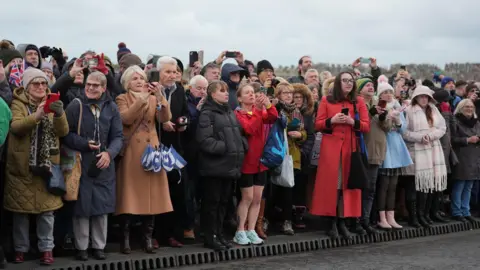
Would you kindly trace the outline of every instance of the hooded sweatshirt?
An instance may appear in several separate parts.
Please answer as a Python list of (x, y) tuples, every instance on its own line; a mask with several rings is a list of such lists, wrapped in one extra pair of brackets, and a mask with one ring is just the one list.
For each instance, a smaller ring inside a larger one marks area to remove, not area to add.
[[(241, 80), (245, 75), (246, 77), (246, 71), (242, 68), (237, 65), (229, 63), (227, 63), (223, 65), (221, 72), (221, 80), (228, 84), (229, 90), (229, 104), (233, 111), (234, 110), (239, 106), (238, 101), (236, 97), (236, 93)], [(230, 78), (230, 74), (236, 72), (240, 72), (240, 81), (237, 83), (231, 81)]]

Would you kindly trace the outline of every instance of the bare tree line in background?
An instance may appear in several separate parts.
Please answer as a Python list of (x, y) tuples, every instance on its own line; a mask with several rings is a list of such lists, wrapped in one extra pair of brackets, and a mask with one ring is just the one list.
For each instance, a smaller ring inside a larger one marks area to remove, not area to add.
[[(447, 63), (443, 69), (436, 65), (430, 64), (410, 64), (406, 65), (408, 71), (414, 79), (432, 79), (434, 72), (443, 71), (445, 75), (452, 77), (457, 80), (471, 80), (480, 81), (480, 63)], [(312, 66), (320, 72), (327, 70), (334, 74), (338, 74), (341, 70), (345, 69), (347, 65), (323, 63), (317, 63)], [(275, 71), (276, 75), (282, 77), (286, 78), (297, 75), (298, 71), (297, 67), (293, 65), (289, 66), (279, 66)], [(382, 67), (382, 73), (389, 76), (397, 72), (402, 64), (394, 64), (389, 67)], [(369, 67), (363, 65), (359, 68), (362, 73), (364, 72), (369, 73)]]

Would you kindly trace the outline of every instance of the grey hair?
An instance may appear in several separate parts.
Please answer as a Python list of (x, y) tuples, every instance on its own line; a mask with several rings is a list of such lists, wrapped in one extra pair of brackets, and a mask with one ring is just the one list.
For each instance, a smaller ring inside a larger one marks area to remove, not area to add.
[(107, 83), (107, 79), (105, 75), (101, 72), (97, 71), (94, 71), (88, 75), (87, 79), (87, 81), (89, 77), (90, 78), (94, 80), (99, 81), (101, 86), (104, 87), (105, 87)]
[(190, 86), (196, 86), (199, 81), (204, 81), (208, 86), (208, 82), (207, 80), (204, 76), (200, 75), (197, 75), (192, 78), (191, 79), (189, 83)]
[(474, 118), (477, 118), (477, 116), (475, 112), (475, 105), (473, 101), (471, 99), (467, 98), (468, 99), (464, 99), (458, 103), (455, 109), (454, 114), (455, 115), (462, 113), (463, 114), (464, 107), (470, 102), (474, 107)]
[(177, 61), (173, 58), (169, 56), (161, 56), (157, 61), (156, 66), (158, 71), (161, 71), (164, 65), (175, 65), (176, 68), (177, 66)]
[(318, 76), (319, 76), (319, 72), (315, 69), (308, 69), (305, 73), (305, 78), (307, 74), (310, 73), (316, 73), (317, 75)]
[(124, 89), (128, 91), (128, 85), (132, 78), (135, 73), (139, 74), (146, 82), (147, 80), (147, 76), (144, 71), (139, 66), (135, 65), (131, 66), (124, 71), (122, 76), (121, 79), (121, 83)]

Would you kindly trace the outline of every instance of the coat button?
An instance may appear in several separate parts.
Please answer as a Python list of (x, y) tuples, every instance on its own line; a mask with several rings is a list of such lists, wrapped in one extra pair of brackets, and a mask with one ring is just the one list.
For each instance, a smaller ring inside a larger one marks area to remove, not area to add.
[(145, 140), (149, 143), (150, 141), (150, 139)]

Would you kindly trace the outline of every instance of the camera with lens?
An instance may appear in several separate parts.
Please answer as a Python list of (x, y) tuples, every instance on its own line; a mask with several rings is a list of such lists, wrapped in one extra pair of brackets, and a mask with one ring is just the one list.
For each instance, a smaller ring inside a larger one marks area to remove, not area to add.
[(187, 117), (186, 116), (182, 116), (178, 118), (176, 122), (176, 125), (180, 128), (188, 125), (189, 122)]
[(416, 87), (416, 81), (413, 79), (405, 79), (405, 85), (411, 89)]
[(271, 86), (275, 88), (276, 88), (276, 86), (281, 82), (279, 80), (274, 78), (274, 79), (271, 80)]

